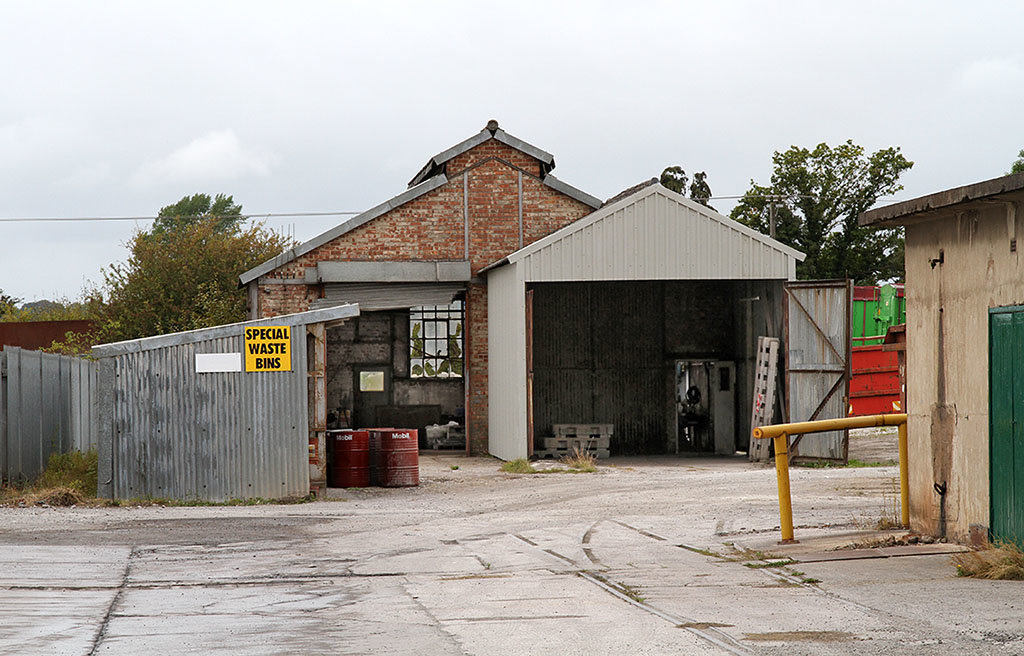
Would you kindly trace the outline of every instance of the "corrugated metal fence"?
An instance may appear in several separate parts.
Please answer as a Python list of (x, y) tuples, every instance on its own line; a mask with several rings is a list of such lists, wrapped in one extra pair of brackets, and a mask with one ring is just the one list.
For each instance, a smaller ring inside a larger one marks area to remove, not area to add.
[(6, 481), (28, 480), (41, 473), (52, 453), (63, 453), (73, 450), (86, 450), (97, 447), (96, 387), (98, 367), (96, 362), (79, 358), (7, 347), (0, 354), (0, 477)]
[(104, 387), (112, 390), (113, 398), (100, 404), (111, 412), (109, 461), (107, 447), (101, 447), (101, 475), (110, 462), (110, 481), (100, 480), (101, 493), (120, 499), (143, 497), (221, 501), (236, 498), (304, 496), (309, 490), (305, 330), (292, 330), (292, 371), (255, 374), (242, 372), (196, 373), (196, 354), (209, 353), (242, 353), (245, 343), (240, 326), (227, 334), (216, 328), (185, 335), (191, 342), (101, 357), (101, 376)]

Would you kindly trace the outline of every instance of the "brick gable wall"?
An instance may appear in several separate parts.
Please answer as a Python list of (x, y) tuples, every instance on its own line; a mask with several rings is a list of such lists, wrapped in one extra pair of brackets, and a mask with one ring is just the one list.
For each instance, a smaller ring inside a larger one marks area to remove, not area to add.
[[(590, 213), (592, 208), (547, 186), (539, 178), (543, 165), (539, 160), (495, 140), (491, 139), (447, 162), (448, 183), (369, 222), (313, 250), (258, 279), (258, 317), (269, 317), (308, 310), (311, 302), (320, 297), (320, 286), (299, 284), (305, 269), (321, 261), (466, 260), (464, 212), (468, 205), (469, 227), (469, 258), (473, 273), (519, 249), (519, 181), (521, 176), (523, 193), (523, 240), (524, 246)], [(488, 359), (486, 283), (476, 279), (468, 288), (465, 345), (468, 382), (466, 415), (472, 453), (487, 453), (487, 419)], [(464, 184), (468, 191), (468, 199), (463, 196)]]

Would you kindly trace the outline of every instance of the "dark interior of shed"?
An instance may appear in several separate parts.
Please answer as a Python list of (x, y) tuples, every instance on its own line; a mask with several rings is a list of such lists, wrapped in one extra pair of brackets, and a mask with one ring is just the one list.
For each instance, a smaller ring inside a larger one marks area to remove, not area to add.
[[(340, 326), (328, 329), (326, 379), (328, 418), (328, 428), (404, 427), (420, 429), (420, 448), (464, 448), (465, 399), (461, 355), (461, 301), (456, 301), (456, 309), (408, 309), (365, 312)], [(451, 427), (444, 431), (432, 428), (428, 439), (428, 427)]]
[(731, 453), (747, 450), (757, 336), (782, 336), (782, 281), (699, 280), (695, 281), (623, 281), (566, 283), (537, 283), (529, 285), (532, 330), (533, 428), (535, 450), (543, 450), (543, 438), (552, 436), (554, 424), (614, 424), (611, 455), (686, 453)]

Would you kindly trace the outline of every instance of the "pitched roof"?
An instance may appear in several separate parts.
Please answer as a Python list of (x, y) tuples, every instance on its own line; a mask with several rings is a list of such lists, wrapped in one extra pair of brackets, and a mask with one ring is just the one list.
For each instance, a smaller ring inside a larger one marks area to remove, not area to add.
[(654, 182), (641, 185), (639, 189), (616, 197), (596, 211), (482, 269), (480, 274), (506, 264), (524, 261), (536, 270), (537, 279), (598, 279), (604, 276), (633, 279), (698, 278), (758, 278), (785, 277), (790, 264), (805, 259), (805, 254)]
[(340, 224), (301, 244), (296, 246), (240, 275), (240, 283), (244, 285), (284, 265), (326, 243), (374, 219), (441, 186), (447, 182), (446, 176), (440, 174), (423, 182), (360, 214), (355, 216)]
[(498, 122), (492, 119), (479, 133), (439, 153), (430, 159), (413, 178), (409, 183), (411, 187), (444, 171), (444, 166), (448, 161), (493, 138), (498, 141), (529, 155), (542, 162), (542, 171), (545, 175), (555, 167), (553, 155), (507, 133), (498, 126)]
[(600, 200), (568, 184), (548, 173), (554, 166), (554, 160), (552, 155), (506, 133), (498, 127), (496, 121), (491, 121), (480, 133), (434, 156), (412, 180), (407, 190), (378, 205), (271, 259), (239, 275), (240, 284), (244, 285), (347, 233), (364, 224), (447, 183), (448, 179), (443, 165), (451, 159), (492, 138), (530, 155), (543, 162), (543, 184), (595, 209), (603, 205)]

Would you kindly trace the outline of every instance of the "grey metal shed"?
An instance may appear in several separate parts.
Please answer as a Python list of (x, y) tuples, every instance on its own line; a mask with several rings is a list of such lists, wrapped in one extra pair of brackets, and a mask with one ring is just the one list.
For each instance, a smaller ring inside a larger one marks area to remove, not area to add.
[[(359, 315), (358, 305), (349, 305), (97, 346), (91, 352), (100, 361), (98, 382), (99, 496), (122, 499), (159, 498), (222, 501), (234, 498), (277, 498), (309, 495), (311, 484), (322, 478), (323, 464), (325, 327)], [(291, 346), (291, 371), (246, 372), (243, 365), (246, 327), (289, 326)], [(219, 355), (240, 364), (203, 372), (209, 355)]]
[[(794, 280), (796, 264), (805, 255), (652, 181), (616, 198), (597, 211), (507, 256), (480, 272), (487, 275), (489, 319), (488, 328), (490, 453), (506, 461), (530, 455), (540, 403), (556, 404), (557, 418), (566, 423), (614, 423), (624, 425), (638, 415), (645, 399), (659, 398), (646, 424), (633, 432), (672, 432), (662, 417), (669, 403), (659, 401), (670, 386), (662, 372), (667, 360), (712, 359), (712, 348), (673, 348), (663, 326), (680, 328), (679, 307), (703, 290), (721, 290), (723, 297), (716, 305), (740, 307), (750, 334), (736, 334), (737, 346), (724, 349), (725, 359), (736, 360), (740, 402), (736, 406), (748, 408), (753, 375), (753, 344), (757, 335), (781, 336), (781, 297), (784, 281)], [(557, 365), (544, 373), (549, 382), (541, 380), (540, 363), (533, 360), (546, 342)], [(694, 331), (708, 334), (734, 330), (732, 324), (714, 329), (710, 322)], [(748, 436), (745, 419), (734, 411), (739, 435)], [(634, 376), (618, 365), (643, 359)], [(651, 347), (644, 356), (632, 353), (645, 338)], [(727, 442), (715, 447), (716, 452), (731, 453), (736, 449)], [(607, 346), (604, 365), (593, 347)], [(539, 318), (541, 297), (547, 297), (545, 317)], [(572, 325), (579, 325), (579, 339), (574, 339)], [(579, 357), (572, 351), (590, 348)], [(660, 314), (647, 312), (652, 307), (660, 308)], [(590, 301), (579, 301), (589, 290)]]

